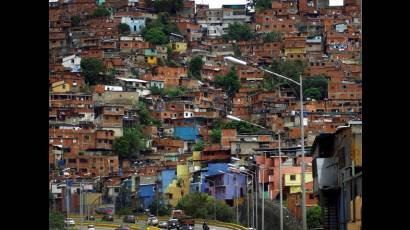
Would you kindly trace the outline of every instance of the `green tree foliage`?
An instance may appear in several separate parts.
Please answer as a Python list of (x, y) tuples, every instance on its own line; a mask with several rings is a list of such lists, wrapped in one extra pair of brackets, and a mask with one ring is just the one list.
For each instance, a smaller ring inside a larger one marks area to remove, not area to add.
[(215, 81), (216, 85), (222, 87), (224, 90), (230, 96), (232, 96), (239, 90), (240, 86), (240, 81), (237, 75), (235, 68), (232, 68), (229, 73), (225, 76), (216, 76)]
[[(299, 60), (293, 61), (279, 61), (273, 60), (271, 65), (269, 69), (272, 71), (294, 80), (298, 83), (300, 81), (300, 77), (304, 72), (306, 65), (305, 63)], [(265, 74), (264, 81), (262, 86), (267, 88), (264, 88), (268, 90), (274, 88), (280, 83), (290, 84), (291, 87), (293, 87), (294, 91), (298, 96), (299, 94), (299, 90), (294, 87), (298, 86), (287, 80), (274, 76), (270, 74)]]
[(80, 17), (77, 15), (73, 16), (71, 18), (71, 24), (73, 27), (78, 26), (79, 26), (80, 22)]
[(254, 0), (254, 4), (256, 9), (259, 10), (267, 9), (271, 9), (272, 6), (271, 3), (273, 1), (269, 0)]
[(283, 37), (283, 34), (276, 31), (271, 31), (273, 32), (270, 32), (263, 34), (263, 41), (266, 42), (274, 42), (281, 41)]
[(225, 123), (223, 126), (224, 129), (235, 129), (239, 132), (237, 133), (255, 133), (260, 131), (260, 129), (245, 122), (241, 121), (230, 121), (232, 122)]
[(221, 129), (214, 129), (216, 128), (212, 129), (209, 138), (210, 136), (210, 139), (211, 143), (215, 143), (216, 144), (221, 142)]
[(138, 110), (139, 120), (141, 125), (150, 125), (152, 124), (152, 120), (144, 102), (140, 101), (139, 100), (138, 106)]
[(52, 211), (54, 210), (49, 209), (49, 229), (52, 230), (63, 230), (64, 228), (64, 216), (62, 214)]
[(238, 40), (236, 41), (243, 40), (252, 40), (250, 39), (254, 38), (254, 34), (252, 33), (249, 25), (247, 24), (243, 24), (235, 22), (236, 23), (230, 24), (229, 23), (228, 32), (225, 38), (227, 38), (233, 40)]
[(195, 79), (201, 79), (201, 73), (203, 65), (202, 57), (200, 56), (194, 56), (189, 63), (188, 71), (190, 72)]
[(198, 141), (198, 143), (196, 143), (194, 147), (194, 151), (202, 151), (204, 148), (204, 142), (202, 141)]
[(150, 28), (152, 29), (148, 29), (143, 35), (143, 36), (145, 40), (151, 42), (149, 43), (160, 45), (168, 43), (169, 41), (167, 37), (163, 31), (162, 32), (161, 28)]
[(320, 89), (316, 88), (310, 88), (304, 91), (304, 96), (305, 100), (307, 98), (315, 99), (316, 100), (320, 100), (321, 98), (321, 94)]
[[(214, 197), (210, 196), (205, 193), (194, 192), (186, 195), (181, 198), (176, 207), (176, 209), (180, 209), (184, 210), (186, 214), (191, 216), (195, 218), (208, 219), (213, 219), (214, 213)], [(227, 222), (231, 222), (233, 218), (234, 213), (231, 207), (223, 202), (217, 201), (216, 204), (217, 216), (217, 220)]]
[(131, 33), (130, 32), (130, 26), (129, 28), (128, 24), (124, 23), (120, 23), (118, 26), (119, 33), (123, 35)]
[(137, 126), (133, 128), (128, 128), (124, 129), (124, 131), (123, 136), (115, 139), (113, 145), (113, 149), (114, 151), (119, 157), (124, 158), (131, 158), (137, 156), (139, 151), (144, 150), (145, 148), (145, 138), (143, 134), (141, 126)]
[(178, 63), (171, 59), (172, 60), (167, 60), (167, 66), (172, 67), (179, 67), (180, 65)]
[(95, 58), (83, 58), (80, 64), (81, 68), (81, 72), (84, 77), (86, 83), (90, 85), (93, 85), (102, 83), (106, 82), (107, 79), (104, 75), (104, 67), (101, 61)]
[(322, 75), (318, 75), (316, 76), (308, 77), (303, 80), (304, 96), (307, 97), (313, 98), (317, 100), (323, 99), (327, 97), (328, 83), (328, 81), (326, 77)]
[(159, 12), (167, 12), (171, 14), (172, 15), (174, 15), (183, 8), (183, 0), (154, 0), (153, 3), (153, 7)]
[[(170, 206), (164, 204), (162, 201), (155, 198), (149, 207), (151, 213), (155, 214), (158, 213), (159, 216), (167, 216), (171, 214), (171, 207), (168, 207)], [(157, 208), (158, 208), (158, 212), (157, 213)]]
[(306, 215), (307, 224), (309, 229), (312, 228), (317, 228), (322, 227), (323, 222), (323, 218), (322, 211), (319, 205), (308, 209)]
[(110, 11), (104, 7), (101, 6), (99, 7), (98, 8), (94, 10), (93, 15), (95, 17), (106, 17), (110, 15)]
[(164, 90), (163, 89), (156, 86), (151, 87), (149, 88), (151, 92), (152, 95), (160, 95), (162, 96), (164, 92), (163, 92)]
[(127, 215), (131, 215), (133, 214), (132, 210), (128, 207), (122, 207), (118, 209), (115, 212), (115, 213), (118, 217)]
[[(165, 44), (169, 42), (169, 40), (167, 36), (171, 33), (173, 33), (180, 34), (179, 30), (177, 26), (174, 22), (171, 22), (169, 13), (165, 12), (162, 12), (158, 14), (158, 19), (153, 19), (147, 18), (146, 21), (145, 26), (142, 31), (142, 36), (143, 36), (145, 40), (150, 41), (148, 40), (153, 38), (151, 36), (153, 32), (152, 29), (156, 29), (154, 34), (160, 34), (165, 36), (161, 36), (161, 38), (156, 40), (161, 41), (160, 45), (161, 44)], [(162, 30), (162, 33), (157, 32)], [(149, 37), (146, 36), (149, 35)], [(167, 54), (170, 55), (170, 53)], [(171, 51), (172, 53), (172, 48)]]

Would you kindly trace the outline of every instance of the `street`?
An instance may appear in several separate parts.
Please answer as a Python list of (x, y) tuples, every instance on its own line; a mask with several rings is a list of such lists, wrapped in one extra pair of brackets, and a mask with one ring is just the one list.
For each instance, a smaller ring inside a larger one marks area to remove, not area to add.
[[(228, 228), (218, 227), (214, 226), (210, 226), (210, 230), (228, 230)], [(102, 227), (95, 227), (95, 230), (112, 230), (116, 228)], [(202, 225), (200, 224), (196, 224), (194, 229), (197, 230), (202, 230)], [(77, 229), (80, 230), (87, 230), (87, 226), (78, 226)], [(140, 226), (140, 228), (141, 230), (145, 229), (145, 224), (144, 226)]]

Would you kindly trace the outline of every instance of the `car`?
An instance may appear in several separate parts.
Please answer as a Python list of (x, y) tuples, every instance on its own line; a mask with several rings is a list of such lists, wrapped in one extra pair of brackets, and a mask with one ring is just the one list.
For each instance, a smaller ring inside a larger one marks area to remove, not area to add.
[(124, 217), (123, 220), (124, 223), (135, 223), (136, 221), (135, 216), (133, 215), (128, 215)]
[(87, 230), (95, 230), (95, 229), (94, 225), (88, 225)]
[(159, 222), (157, 218), (154, 216), (150, 216), (152, 217), (148, 217), (147, 221), (147, 225), (151, 225), (154, 226), (158, 225), (158, 221)]
[(178, 229), (180, 225), (179, 226), (179, 222), (178, 219), (170, 219), (168, 222), (168, 226), (167, 228), (168, 230), (173, 229)]
[(117, 230), (131, 230), (131, 228), (127, 226), (122, 225), (119, 227), (114, 229)]
[(93, 216), (87, 216), (86, 215), (85, 220), (90, 221), (95, 221), (95, 217)]
[(162, 221), (158, 223), (158, 227), (161, 228), (168, 228), (168, 222), (166, 221)]
[(110, 222), (114, 221), (114, 219), (112, 215), (104, 215), (102, 218), (103, 221), (110, 221)]
[(111, 215), (113, 212), (113, 208), (111, 207), (103, 207), (95, 209), (95, 213), (98, 214), (107, 214)]
[(193, 226), (192, 226), (188, 224), (183, 224), (185, 225), (180, 225), (182, 226), (178, 229), (183, 230), (193, 230)]
[(66, 218), (64, 222), (66, 226), (75, 226), (75, 222), (73, 218)]

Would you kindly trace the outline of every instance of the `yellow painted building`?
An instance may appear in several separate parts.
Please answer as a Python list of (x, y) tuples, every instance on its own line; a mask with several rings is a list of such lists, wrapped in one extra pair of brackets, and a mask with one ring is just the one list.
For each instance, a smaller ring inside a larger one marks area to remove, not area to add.
[(188, 165), (184, 164), (180, 164), (182, 165), (177, 165), (177, 179), (174, 179), (165, 192), (167, 195), (168, 193), (169, 200), (169, 204), (175, 207), (183, 195), (188, 194), (189, 192), (190, 186), (189, 177), (190, 177), (189, 173), (189, 169)]
[(284, 51), (285, 56), (287, 56), (289, 54), (304, 54), (306, 53), (306, 49), (301, 47), (302, 48), (285, 48)]
[(176, 42), (172, 43), (172, 49), (177, 52), (186, 52), (187, 48), (187, 43), (183, 42)]
[[(301, 182), (301, 174), (299, 173), (285, 173), (284, 176), (284, 183), (286, 187), (290, 187), (290, 193), (297, 193), (301, 192), (301, 186), (300, 188)], [(305, 175), (305, 183), (313, 182), (312, 172), (306, 172)]]
[(70, 85), (64, 81), (62, 80), (63, 81), (59, 81), (52, 83), (51, 89), (52, 87), (52, 92), (57, 93), (65, 93), (70, 92)]

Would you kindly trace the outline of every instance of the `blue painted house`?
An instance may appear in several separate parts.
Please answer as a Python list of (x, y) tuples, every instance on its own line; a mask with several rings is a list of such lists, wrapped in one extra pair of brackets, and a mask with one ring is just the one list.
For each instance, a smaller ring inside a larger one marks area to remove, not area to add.
[(130, 28), (130, 32), (133, 33), (140, 33), (145, 26), (145, 18), (143, 17), (136, 17), (128, 16), (125, 16), (121, 17), (121, 23), (123, 23), (127, 24)]
[(195, 125), (193, 126), (178, 126), (174, 127), (174, 136), (177, 137), (182, 140), (187, 141), (191, 141), (195, 142), (198, 138), (199, 132), (199, 127)]
[(155, 184), (140, 184), (138, 192), (138, 196), (144, 209), (148, 209), (152, 203), (154, 199), (155, 195)]
[(176, 170), (174, 169), (164, 169), (163, 171), (162, 169), (159, 180), (161, 181), (161, 186), (160, 191), (161, 193), (165, 192), (168, 187), (176, 177)]
[(236, 173), (232, 173), (228, 174), (224, 173), (219, 173), (207, 177), (207, 179), (211, 179), (211, 180), (215, 181), (215, 185), (208, 183), (208, 185), (214, 185), (207, 188), (208, 192), (218, 200), (225, 200), (228, 204), (233, 205), (234, 201), (238, 198), (242, 198), (245, 196), (246, 188), (245, 179), (246, 181), (245, 175)]

